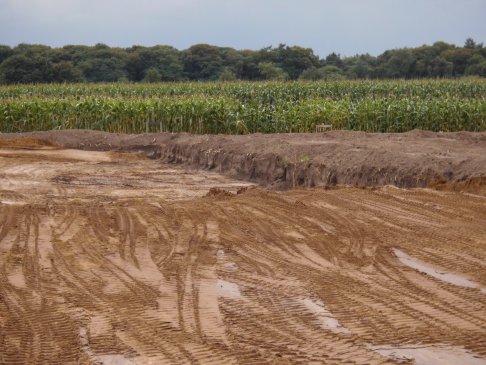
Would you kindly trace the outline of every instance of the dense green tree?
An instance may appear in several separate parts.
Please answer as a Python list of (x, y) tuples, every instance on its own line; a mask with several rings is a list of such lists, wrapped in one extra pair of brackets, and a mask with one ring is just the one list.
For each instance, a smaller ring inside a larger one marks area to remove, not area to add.
[(8, 84), (23, 83), (38, 83), (51, 82), (53, 70), (52, 69), (52, 63), (46, 58), (42, 56), (27, 57), (26, 55), (18, 54), (10, 57), (3, 61), (0, 67), (0, 78), (3, 82)]
[(138, 51), (131, 52), (130, 50), (127, 56), (126, 64), (125, 68), (127, 72), (127, 75), (130, 81), (135, 81), (137, 82), (142, 80), (145, 76), (146, 71), (148, 66), (145, 63), (139, 53)]
[(335, 80), (344, 78), (342, 70), (336, 66), (330, 65), (326, 65), (328, 66), (325, 66), (320, 69), (323, 76), (322, 78), (328, 80)]
[(20, 44), (14, 47), (0, 46), (0, 83), (65, 82), (111, 82), (128, 80), (136, 82), (145, 81), (214, 80), (228, 80), (301, 79), (312, 80), (338, 78), (360, 79), (367, 78), (410, 78), (433, 77), (459, 77), (465, 75), (485, 76), (484, 65), (486, 58), (486, 47), (470, 38), (465, 41), (463, 48), (444, 42), (436, 42), (432, 45), (424, 45), (419, 47), (388, 50), (376, 57), (366, 54), (344, 57), (333, 52), (323, 59), (313, 54), (312, 49), (281, 44), (276, 47), (269, 46), (258, 50), (236, 50), (232, 48), (199, 44), (182, 51), (170, 46), (161, 45), (152, 47), (135, 46), (128, 48), (118, 48), (99, 43), (94, 46), (67, 45), (61, 48), (52, 48), (48, 46), (35, 44)]
[(376, 58), (368, 54), (358, 55), (350, 57), (343, 59), (343, 65), (342, 69), (347, 78), (353, 79), (364, 78), (368, 78), (372, 76), (376, 63)]
[(242, 56), (241, 62), (237, 65), (236, 70), (236, 74), (237, 78), (241, 79), (250, 80), (257, 80), (261, 78), (261, 75), (258, 66), (259, 61), (260, 57), (259, 52), (254, 51), (250, 50), (245, 50), (240, 52)]
[(187, 50), (183, 52), (183, 57), (184, 71), (189, 78), (193, 80), (214, 80), (218, 78), (222, 71), (223, 67), (223, 60), (220, 51), (217, 47), (205, 44), (199, 44), (191, 47)]
[(128, 56), (126, 60), (126, 69), (130, 80), (135, 81), (139, 81), (143, 79), (148, 69), (153, 68), (159, 73), (161, 81), (175, 81), (183, 79), (183, 66), (179, 51), (173, 47), (167, 46), (160, 46), (148, 47), (134, 46), (128, 52)]
[(482, 48), (483, 45), (481, 44), (476, 44), (476, 42), (471, 38), (467, 38), (464, 45), (464, 48), (469, 49), (473, 49)]
[(476, 55), (472, 57), (468, 61), (467, 66), (465, 71), (465, 75), (486, 77), (486, 58), (479, 54), (476, 54)]
[(223, 48), (219, 48), (220, 55), (222, 60), (223, 67), (223, 71), (225, 69), (231, 69), (232, 72), (240, 68), (243, 62), (243, 55), (239, 52), (231, 48), (225, 47), (221, 47)]
[(413, 77), (427, 77), (429, 74), (429, 70), (431, 62), (437, 57), (440, 56), (442, 46), (437, 43), (432, 46), (428, 46), (426, 45), (412, 49), (416, 61), (414, 64), (411, 72)]
[(282, 44), (276, 49), (272, 51), (270, 51), (275, 53), (273, 60), (283, 71), (287, 73), (290, 79), (297, 79), (301, 75), (303, 71), (311, 67), (317, 67), (319, 64), (319, 58), (315, 56), (312, 49), (295, 46), (290, 47)]
[(159, 72), (156, 67), (151, 67), (145, 72), (145, 76), (143, 80), (145, 82), (151, 83), (160, 82), (161, 80), (161, 76)]
[(452, 75), (453, 69), (453, 64), (441, 56), (438, 56), (432, 60), (429, 65), (428, 70), (428, 75), (426, 76), (433, 77), (449, 77)]
[(329, 65), (323, 67), (317, 68), (313, 67), (306, 70), (302, 73), (299, 79), (304, 80), (336, 80), (344, 78), (343, 71), (336, 66)]
[(258, 66), (260, 74), (264, 80), (287, 80), (290, 76), (283, 70), (281, 68), (270, 62), (261, 62)]
[(85, 61), (79, 64), (80, 69), (81, 69), (86, 80), (94, 82), (109, 82), (124, 81), (128, 79), (123, 63), (120, 59), (113, 57), (109, 58), (96, 58)]
[(69, 45), (62, 47), (61, 51), (66, 58), (66, 60), (72, 61), (75, 65), (79, 64), (79, 63), (87, 60), (92, 57), (90, 50), (91, 50), (91, 47), (87, 46), (73, 45)]
[(343, 59), (342, 61), (341, 56), (333, 52), (327, 56), (324, 63), (323, 62), (323, 66), (327, 65), (331, 66), (335, 66), (341, 69), (343, 68), (344, 64)]
[(61, 83), (64, 82), (71, 82), (69, 83), (78, 82), (86, 81), (80, 69), (75, 67), (71, 61), (60, 61), (60, 62), (52, 64), (52, 78), (48, 81)]
[(320, 71), (320, 68), (314, 67), (310, 67), (302, 72), (299, 78), (301, 80), (318, 80), (322, 79), (322, 75)]
[(28, 44), (22, 43), (13, 48), (14, 54), (15, 55), (22, 55), (28, 57), (39, 57), (37, 56), (45, 57), (49, 57), (52, 51), (52, 48), (48, 46), (35, 44)]
[(236, 80), (236, 76), (234, 72), (229, 68), (225, 68), (221, 74), (220, 73), (219, 80), (222, 81), (232, 81)]
[(406, 78), (413, 77), (412, 69), (416, 59), (413, 53), (408, 49), (397, 49), (389, 52), (389, 56), (384, 65), (384, 76), (390, 78)]
[(14, 52), (9, 46), (1, 45), (0, 46), (0, 64), (6, 59), (14, 54)]
[(456, 49), (451, 49), (442, 53), (442, 55), (447, 61), (452, 62), (453, 66), (453, 76), (459, 76), (464, 75), (468, 60), (476, 53), (476, 50), (467, 48), (454, 48)]
[[(440, 54), (448, 50), (455, 48), (455, 46), (443, 41), (440, 41), (436, 42), (430, 47), (433, 48), (437, 54)], [(423, 46), (425, 47), (429, 47), (430, 46)]]

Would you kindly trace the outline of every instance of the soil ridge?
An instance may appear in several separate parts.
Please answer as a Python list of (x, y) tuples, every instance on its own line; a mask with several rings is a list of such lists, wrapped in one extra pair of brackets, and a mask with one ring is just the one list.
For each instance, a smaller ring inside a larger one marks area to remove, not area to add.
[[(0, 146), (12, 144), (15, 139), (28, 139), (30, 148), (33, 140), (38, 140), (40, 145), (45, 144), (56, 145), (62, 148), (103, 151), (139, 152), (152, 159), (159, 159), (165, 163), (182, 164), (194, 168), (216, 171), (232, 177), (257, 183), (262, 186), (280, 189), (303, 187), (347, 185), (362, 187), (392, 185), (403, 188), (428, 187), (442, 187), (450, 183), (459, 188), (483, 185), (486, 174), (486, 133), (459, 132), (447, 133), (438, 133), (416, 130), (407, 133), (383, 134), (348, 131), (335, 131), (319, 134), (306, 133), (300, 134), (205, 135), (193, 135), (185, 133), (156, 133), (132, 135), (83, 130), (64, 130), (0, 135)], [(467, 184), (472, 180), (476, 184)]]

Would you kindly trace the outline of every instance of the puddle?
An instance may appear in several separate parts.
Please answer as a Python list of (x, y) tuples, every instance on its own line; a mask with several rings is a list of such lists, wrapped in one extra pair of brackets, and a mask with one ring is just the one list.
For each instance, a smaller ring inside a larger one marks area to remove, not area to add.
[(219, 261), (219, 262), (226, 270), (233, 271), (237, 270), (238, 266), (236, 263), (232, 262), (225, 262), (227, 261), (227, 257), (225, 251), (222, 249), (218, 249), (216, 253), (217, 260)]
[(394, 253), (403, 264), (412, 268), (418, 271), (426, 274), (440, 280), (454, 285), (459, 286), (471, 288), (479, 288), (481, 292), (486, 294), (486, 288), (475, 282), (463, 276), (439, 270), (421, 261), (409, 256), (404, 252), (397, 249), (393, 249)]
[(370, 348), (374, 351), (386, 357), (399, 361), (414, 360), (414, 365), (433, 365), (437, 364), (444, 365), (486, 365), (486, 359), (459, 347), (433, 346), (416, 347), (412, 346), (395, 347), (387, 346), (371, 346)]
[(27, 204), (25, 202), (15, 201), (2, 200), (1, 202), (0, 200), (0, 206), (1, 204), (8, 205), (23, 205)]
[(336, 333), (341, 333), (350, 334), (351, 332), (350, 330), (342, 326), (337, 319), (335, 319), (331, 312), (327, 309), (321, 301), (316, 301), (309, 298), (299, 299), (297, 301), (303, 305), (319, 319), (319, 322), (322, 328), (329, 330)]
[(216, 283), (216, 290), (217, 294), (219, 297), (228, 298), (240, 298), (241, 294), (238, 285), (224, 280), (218, 279)]
[(225, 263), (224, 266), (227, 269), (232, 271), (237, 270), (238, 266), (236, 263), (232, 262), (227, 262), (229, 263)]
[(221, 257), (225, 256), (225, 254), (224, 250), (220, 249), (219, 249), (216, 254), (216, 256)]

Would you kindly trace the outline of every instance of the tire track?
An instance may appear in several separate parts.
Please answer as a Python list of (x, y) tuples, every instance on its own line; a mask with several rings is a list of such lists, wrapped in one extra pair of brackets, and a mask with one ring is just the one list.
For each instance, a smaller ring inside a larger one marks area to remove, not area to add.
[(86, 154), (83, 161), (62, 160), (62, 151), (56, 151), (56, 158), (30, 156), (0, 157), (0, 200), (0, 227), (0, 364), (65, 364), (118, 362), (124, 364), (393, 364), (399, 361), (374, 351), (373, 347), (429, 345), (465, 349), (486, 359), (486, 296), (479, 289), (460, 287), (429, 276), (401, 263), (392, 249), (398, 249), (438, 269), (463, 275), (486, 287), (486, 210), (483, 196), (425, 190), (377, 189), (309, 189), (280, 193), (251, 189), (236, 195), (217, 190), (205, 196), (209, 187), (228, 187), (234, 191), (236, 183), (210, 173), (199, 174), (162, 166), (157, 162), (118, 157), (109, 163), (100, 154), (91, 162)]

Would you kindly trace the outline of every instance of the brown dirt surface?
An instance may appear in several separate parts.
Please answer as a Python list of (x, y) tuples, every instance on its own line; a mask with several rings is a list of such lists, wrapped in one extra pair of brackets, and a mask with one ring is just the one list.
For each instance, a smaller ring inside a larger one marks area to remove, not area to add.
[(337, 131), (315, 134), (196, 135), (163, 133), (134, 135), (114, 134), (84, 130), (68, 130), (14, 134), (0, 134), (0, 145), (19, 138), (28, 138), (68, 148), (101, 151), (136, 151), (144, 154), (148, 157), (170, 163), (183, 163), (194, 168), (210, 170), (226, 174), (230, 177), (254, 182), (263, 186), (284, 189), (299, 186), (307, 187), (344, 185), (363, 186), (375, 186), (394, 185), (400, 187), (424, 187), (451, 182), (467, 182), (470, 178), (486, 177), (486, 133), (459, 132), (449, 133), (436, 133), (415, 130), (407, 133), (381, 134), (347, 131)]
[[(248, 137), (169, 135), (120, 136), (80, 131), (67, 133), (34, 134), (28, 137), (48, 142), (57, 147), (47, 148), (41, 143), (7, 142), (0, 149), (0, 364), (397, 364), (401, 363), (474, 365), (486, 364), (486, 198), (480, 176), (484, 171), (484, 134), (456, 134), (446, 137), (416, 133), (428, 153), (445, 145), (462, 172), (452, 171), (457, 181), (435, 179), (437, 189), (403, 189), (392, 186), (376, 187), (301, 188), (284, 191), (266, 190), (215, 172), (228, 162), (215, 163), (213, 171), (190, 169), (168, 164), (168, 152), (208, 146), (241, 156), (252, 146), (262, 159), (272, 147), (262, 141), (278, 137), (258, 136), (261, 148)], [(384, 145), (398, 153), (392, 142), (401, 136), (342, 135), (342, 140), (359, 146), (368, 138), (392, 139)], [(323, 136), (281, 137), (289, 146), (294, 137), (304, 152), (311, 137), (329, 140), (340, 138), (340, 132)], [(322, 160), (325, 147), (308, 157), (313, 161)], [(181, 159), (193, 166), (209, 167), (193, 161)], [(0, 140), (13, 141), (14, 137), (3, 135)], [(75, 150), (81, 142), (87, 150)], [(400, 137), (412, 140), (413, 133)], [(465, 173), (470, 179), (458, 179)]]
[(28, 137), (18, 138), (1, 138), (2, 136), (0, 133), (0, 148), (6, 148), (33, 149), (52, 148), (57, 147), (47, 140)]

